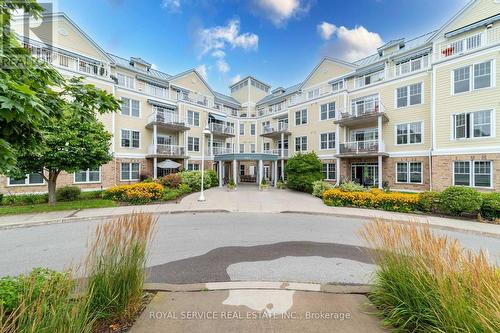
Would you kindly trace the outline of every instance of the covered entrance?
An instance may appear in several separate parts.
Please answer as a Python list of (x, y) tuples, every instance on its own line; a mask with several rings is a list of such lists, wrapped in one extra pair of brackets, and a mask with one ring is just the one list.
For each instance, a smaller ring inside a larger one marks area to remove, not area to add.
[(262, 180), (265, 179), (275, 187), (279, 178), (278, 167), (278, 154), (254, 153), (241, 153), (243, 154), (234, 153), (216, 155), (214, 158), (218, 165), (217, 169), (219, 177), (219, 186), (222, 186), (232, 180), (237, 184), (242, 183), (250, 183), (261, 184)]
[(355, 162), (351, 164), (351, 180), (366, 187), (378, 186), (378, 163), (371, 163)]

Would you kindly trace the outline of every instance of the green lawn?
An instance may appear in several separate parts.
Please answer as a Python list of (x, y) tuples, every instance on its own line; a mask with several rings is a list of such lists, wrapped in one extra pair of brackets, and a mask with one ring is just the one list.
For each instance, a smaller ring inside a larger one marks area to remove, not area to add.
[(0, 215), (18, 214), (27, 213), (49, 212), (53, 211), (72, 210), (90, 208), (114, 207), (119, 205), (117, 203), (111, 200), (97, 199), (89, 199), (87, 200), (83, 200), (63, 202), (58, 202), (54, 205), (42, 204), (38, 204), (18, 206), (0, 206)]

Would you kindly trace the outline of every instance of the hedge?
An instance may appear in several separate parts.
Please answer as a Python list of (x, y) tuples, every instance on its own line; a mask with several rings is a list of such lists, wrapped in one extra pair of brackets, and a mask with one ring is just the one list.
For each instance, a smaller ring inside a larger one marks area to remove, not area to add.
[(163, 186), (157, 183), (151, 182), (146, 183), (138, 183), (130, 185), (125, 185), (115, 186), (108, 189), (104, 192), (104, 199), (110, 199), (120, 201), (124, 201), (128, 202), (132, 204), (143, 204), (152, 201), (161, 199), (163, 192)]

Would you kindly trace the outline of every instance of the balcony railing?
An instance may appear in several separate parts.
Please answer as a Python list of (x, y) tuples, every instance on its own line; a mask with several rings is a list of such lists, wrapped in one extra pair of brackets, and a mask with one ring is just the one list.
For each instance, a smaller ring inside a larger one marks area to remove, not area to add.
[(225, 125), (224, 124), (214, 123), (210, 123), (209, 125), (209, 129), (215, 134), (234, 135), (234, 127)]
[(288, 123), (285, 123), (281, 122), (276, 125), (278, 126), (264, 126), (263, 129), (262, 134), (267, 134), (280, 132), (284, 132), (288, 131)]
[(448, 42), (443, 44), (438, 47), (437, 53), (435, 59), (440, 59), (447, 58), (462, 54), (471, 51), (495, 44), (500, 43), (500, 27), (496, 27), (485, 30), (487, 32), (481, 32), (452, 42)]
[(155, 122), (163, 124), (169, 124), (174, 125), (185, 126), (185, 120), (180, 118), (178, 114), (177, 113), (163, 112), (154, 111), (148, 118), (148, 123)]
[[(234, 152), (232, 148), (220, 147), (213, 147), (213, 155), (218, 155), (231, 154)], [(210, 147), (209, 147), (207, 152), (209, 155), (211, 154)]]
[(24, 47), (35, 57), (59, 68), (64, 68), (90, 75), (102, 77), (109, 77), (109, 64), (96, 61), (95, 63), (84, 60), (55, 51), (49, 48), (34, 45), (27, 43), (23, 43)]
[(265, 150), (262, 152), (265, 154), (278, 155), (278, 157), (283, 158), (287, 158), (289, 155), (289, 150), (287, 149), (283, 149), (283, 152), (282, 150), (278, 148), (279, 149), (275, 149)]
[(340, 144), (340, 154), (352, 154), (375, 153), (384, 151), (379, 146), (378, 140), (369, 140), (365, 141), (361, 141), (347, 142)]
[(340, 117), (342, 120), (347, 119), (351, 119), (364, 116), (370, 115), (374, 115), (378, 113), (381, 113), (385, 111), (385, 109), (382, 103), (376, 100), (372, 100), (368, 101), (364, 101), (363, 103), (353, 103), (351, 107), (351, 112), (340, 112)]
[(149, 155), (157, 155), (176, 156), (185, 156), (185, 147), (176, 145), (170, 145), (159, 144), (155, 145), (150, 145), (148, 151)]

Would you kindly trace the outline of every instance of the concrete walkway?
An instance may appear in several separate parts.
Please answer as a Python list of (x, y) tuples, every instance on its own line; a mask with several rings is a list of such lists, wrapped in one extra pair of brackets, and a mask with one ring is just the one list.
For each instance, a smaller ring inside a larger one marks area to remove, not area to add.
[[(365, 287), (345, 287), (327, 286), (323, 288), (318, 284), (254, 282), (232, 282), (228, 283), (208, 283), (193, 287), (167, 285), (166, 291), (159, 291), (131, 329), (130, 333), (156, 332), (160, 333), (165, 332), (341, 332), (348, 333), (367, 332), (380, 333), (389, 331), (382, 327), (378, 318), (370, 314), (374, 312), (374, 308), (368, 304), (368, 300), (364, 294)], [(161, 290), (161, 286), (148, 286), (152, 289)]]
[(127, 206), (41, 213), (12, 215), (0, 217), (0, 228), (51, 223), (56, 223), (93, 218), (105, 218), (135, 212), (146, 212), (160, 214), (166, 214), (196, 212), (233, 212), (290, 213), (323, 214), (365, 218), (380, 218), (401, 221), (412, 221), (449, 229), (455, 229), (500, 236), (500, 225), (491, 224), (448, 218), (388, 212), (368, 209), (341, 207), (328, 207), (319, 199), (308, 194), (287, 190), (279, 190), (272, 188), (266, 191), (258, 191), (255, 185), (244, 185), (238, 187), (237, 191), (229, 191), (224, 188), (212, 188), (205, 192), (206, 202), (198, 202), (199, 193), (193, 193), (183, 198), (180, 203), (157, 204), (138, 206)]

